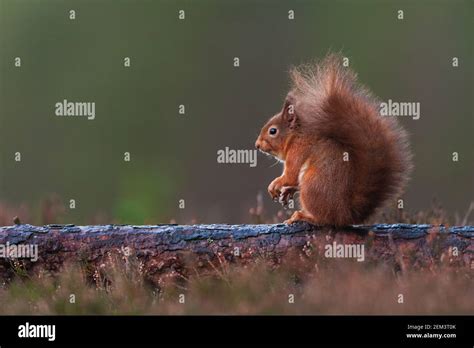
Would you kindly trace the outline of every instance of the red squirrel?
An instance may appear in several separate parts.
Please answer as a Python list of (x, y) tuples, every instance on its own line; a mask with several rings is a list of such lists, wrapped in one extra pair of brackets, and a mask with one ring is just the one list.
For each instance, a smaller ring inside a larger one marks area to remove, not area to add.
[(274, 200), (278, 199), (285, 205), (298, 190), (301, 209), (284, 222), (288, 224), (302, 220), (315, 224), (338, 226), (363, 223), (391, 198), (401, 194), (412, 168), (410, 152), (406, 133), (398, 124), (395, 118), (381, 116), (379, 112), (380, 102), (364, 87), (358, 84), (356, 74), (341, 64), (342, 58), (339, 54), (330, 54), (321, 63), (290, 69), (292, 85), (281, 111), (269, 119), (262, 129), (255, 145), (257, 149), (278, 159), (284, 163), (283, 174), (272, 181), (267, 190)]

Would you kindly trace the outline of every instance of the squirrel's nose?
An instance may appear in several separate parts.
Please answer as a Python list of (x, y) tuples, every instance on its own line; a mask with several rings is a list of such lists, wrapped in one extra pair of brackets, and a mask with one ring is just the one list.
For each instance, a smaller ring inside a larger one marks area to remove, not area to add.
[(260, 146), (259, 141), (256, 141), (255, 146), (257, 149), (260, 149)]

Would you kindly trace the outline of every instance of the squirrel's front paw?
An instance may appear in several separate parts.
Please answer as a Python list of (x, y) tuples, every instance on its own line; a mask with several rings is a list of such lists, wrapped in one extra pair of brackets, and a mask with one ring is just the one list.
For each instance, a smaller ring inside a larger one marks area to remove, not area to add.
[(275, 200), (275, 201), (279, 199), (281, 192), (282, 185), (281, 184), (279, 178), (276, 178), (276, 179), (272, 181), (268, 187), (268, 191), (273, 200)]
[(288, 205), (289, 200), (294, 198), (294, 194), (298, 191), (298, 187), (296, 186), (283, 186), (280, 191), (279, 202), (283, 205), (285, 206)]

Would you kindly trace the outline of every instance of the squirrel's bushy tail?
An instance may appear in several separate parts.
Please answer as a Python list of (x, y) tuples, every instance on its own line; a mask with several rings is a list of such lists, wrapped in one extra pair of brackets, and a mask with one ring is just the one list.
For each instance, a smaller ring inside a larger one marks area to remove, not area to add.
[[(330, 54), (320, 63), (292, 69), (291, 73), (293, 88), (301, 125), (301, 131), (320, 139), (321, 151), (325, 151), (324, 146), (339, 148), (341, 152), (331, 150), (335, 166), (322, 166), (321, 180), (328, 180), (328, 186), (336, 176), (340, 185), (340, 195), (335, 195), (334, 200), (346, 200), (347, 204), (346, 209), (347, 213), (337, 222), (341, 224), (362, 222), (390, 198), (401, 194), (412, 168), (411, 160), (412, 156), (408, 146), (407, 135), (394, 117), (384, 117), (379, 114), (380, 103), (369, 91), (358, 83), (356, 74), (342, 65), (342, 56), (335, 54)], [(340, 163), (344, 152), (349, 156), (347, 163)], [(333, 206), (340, 206), (341, 202), (336, 202)], [(325, 167), (329, 172), (324, 172)]]

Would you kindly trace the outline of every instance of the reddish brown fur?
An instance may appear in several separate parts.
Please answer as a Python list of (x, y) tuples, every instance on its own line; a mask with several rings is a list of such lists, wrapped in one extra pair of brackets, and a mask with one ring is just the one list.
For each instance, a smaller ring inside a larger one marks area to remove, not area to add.
[[(293, 86), (286, 99), (283, 109), (269, 120), (263, 128), (256, 142), (257, 148), (284, 161), (284, 170), (282, 175), (274, 180), (268, 187), (271, 196), (285, 202), (291, 197), (295, 191), (300, 191), (301, 210), (294, 213), (287, 223), (303, 220), (318, 224), (342, 225), (362, 223), (390, 198), (400, 194), (411, 170), (411, 155), (409, 150), (405, 131), (399, 127), (395, 119), (381, 116), (378, 111), (380, 103), (363, 87), (357, 84), (356, 74), (340, 65), (341, 57), (337, 55), (329, 55), (321, 64), (292, 69), (291, 74)], [(277, 134), (273, 136), (269, 134), (269, 128), (277, 128)], [(349, 157), (348, 161), (343, 161), (345, 152)]]

